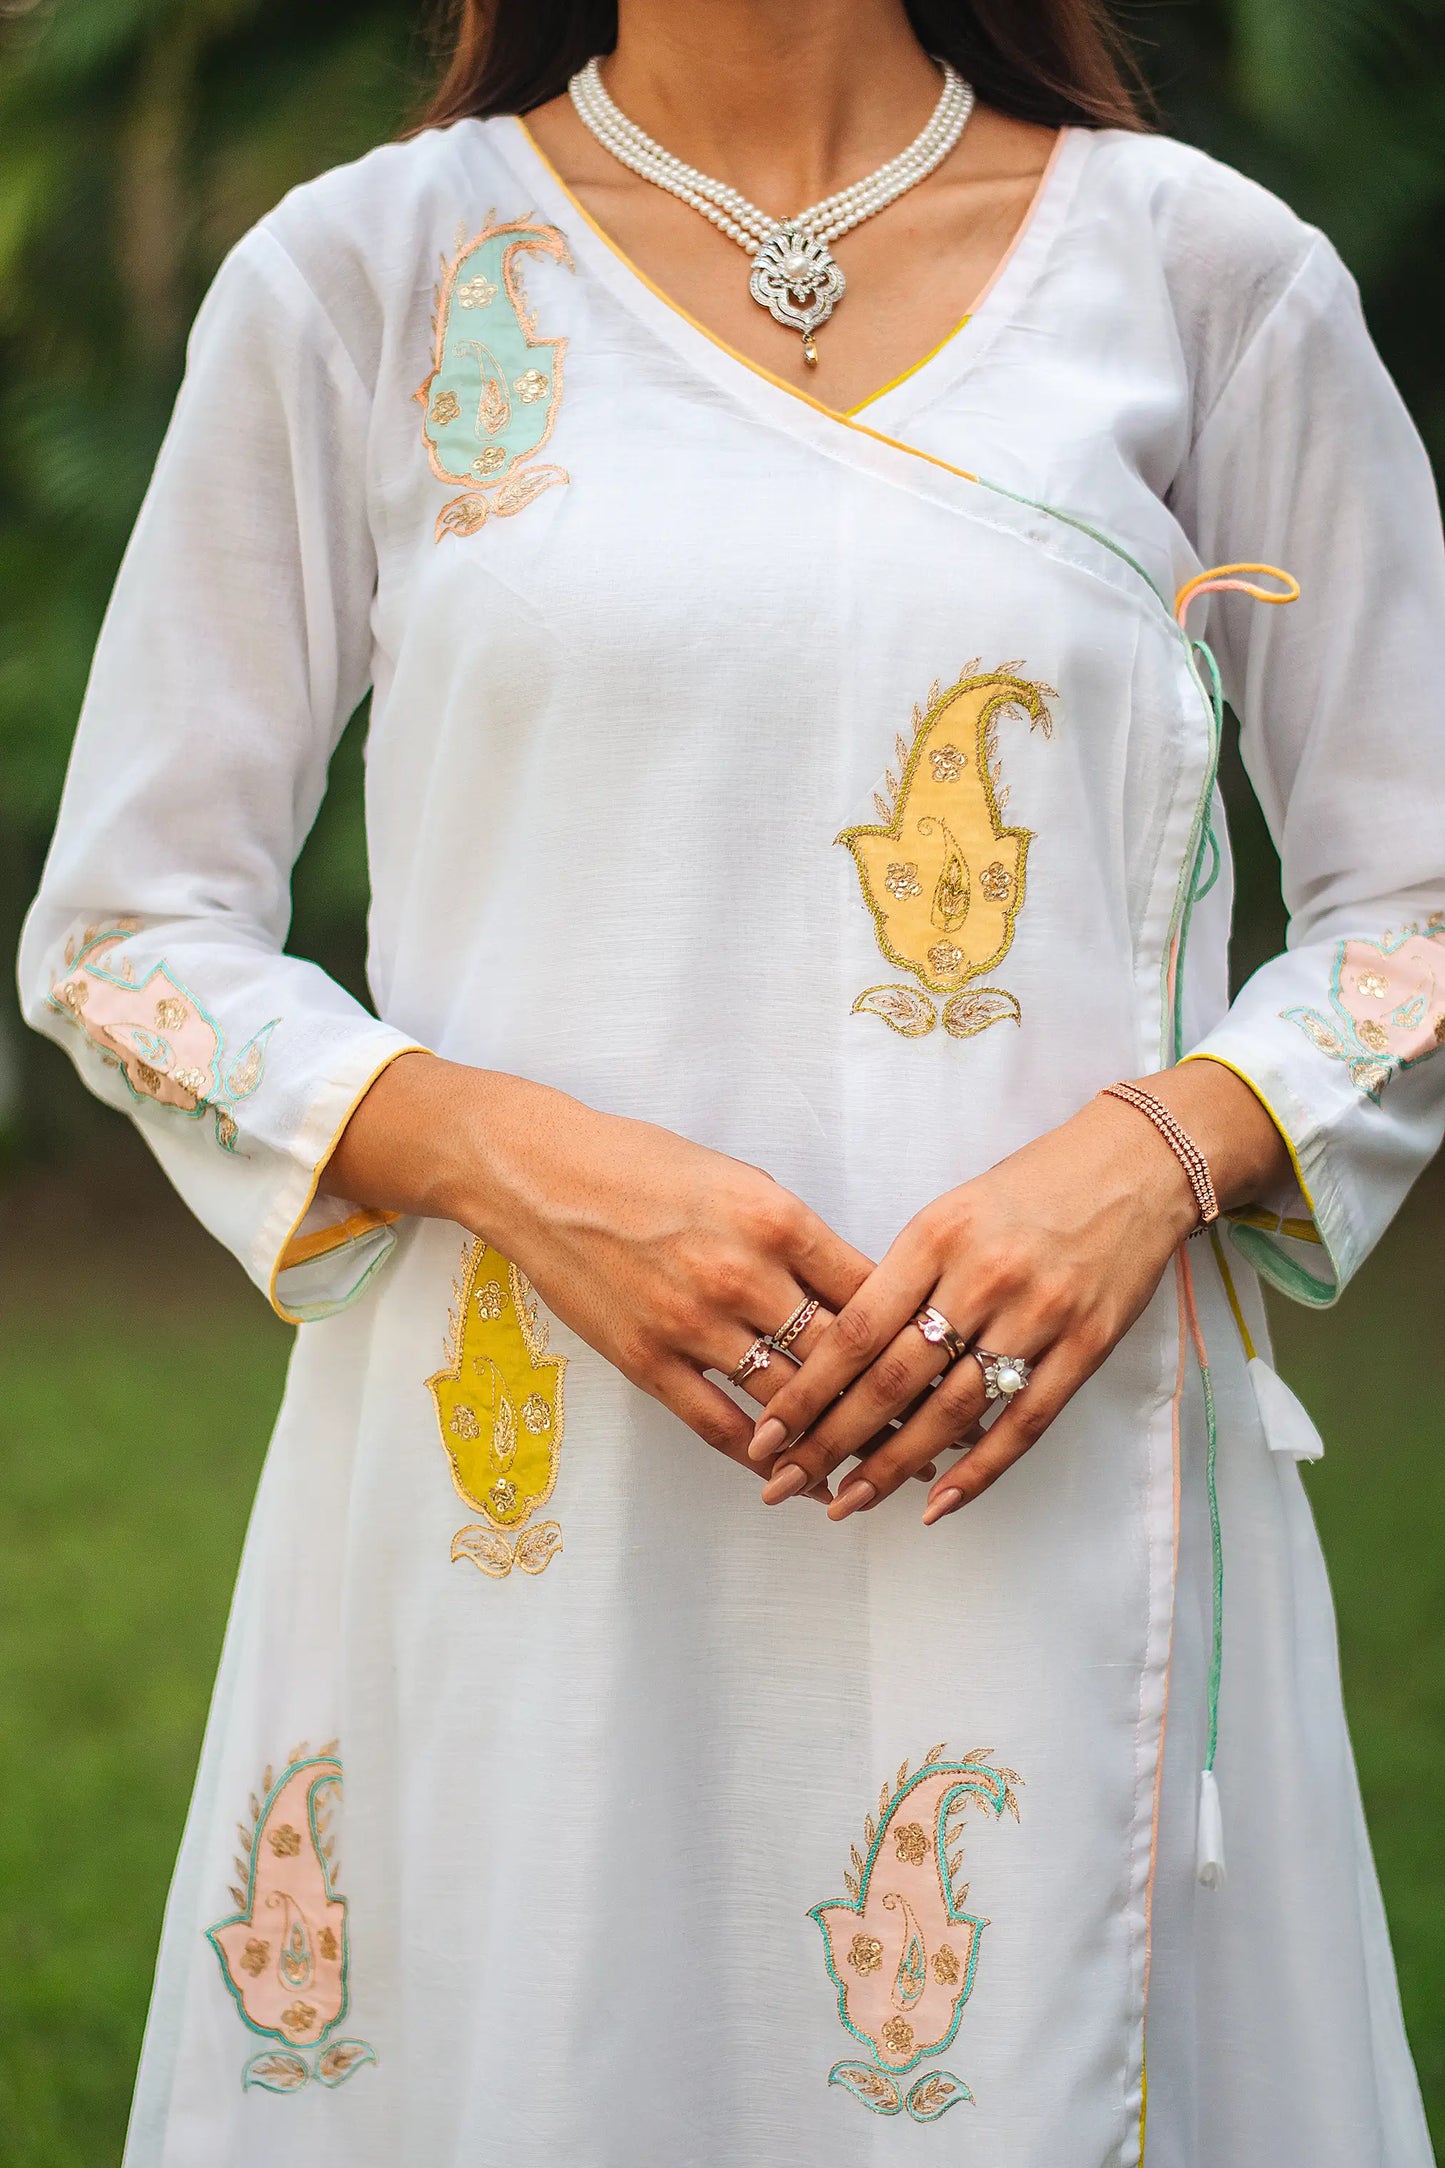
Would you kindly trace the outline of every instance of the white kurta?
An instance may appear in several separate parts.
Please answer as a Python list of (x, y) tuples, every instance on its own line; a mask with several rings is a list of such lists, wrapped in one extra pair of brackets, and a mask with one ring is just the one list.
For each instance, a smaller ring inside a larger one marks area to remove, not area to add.
[[(1069, 132), (1017, 248), (967, 328), (850, 422), (764, 377), (671, 308), (597, 233), (514, 120), (432, 131), (298, 190), (235, 250), (199, 316), (181, 400), (104, 629), (55, 847), (21, 954), (27, 1010), (141, 1131), (199, 1214), (302, 1330), (254, 1518), (167, 1922), (127, 2158), (131, 2168), (852, 2167), (932, 2156), (1026, 2168), (1160, 2168), (1423, 2168), (1429, 2157), (1342, 1715), (1328, 1591), (1294, 1456), (1314, 1439), (1247, 1347), (1265, 1348), (1256, 1266), (1308, 1300), (1328, 1300), (1371, 1247), (1443, 1129), (1445, 747), (1437, 684), (1445, 563), (1428, 467), (1330, 247), (1263, 192), (1175, 143)], [(1071, 1113), (1101, 1085), (1203, 1046), (1252, 1081), (1292, 1143), (1300, 1191), (1191, 1252), (1217, 1411), (1225, 1583), (1218, 1755), (1229, 1877), (1205, 1889), (1194, 1869), (1213, 1605), (1204, 1403), (1172, 1281), (1035, 1452), (964, 1516), (925, 1531), (909, 1498), (835, 1528), (808, 1506), (761, 1511), (755, 1485), (612, 1371), (458, 1229), (311, 1202), (318, 1166), (377, 1069), (413, 1044), (544, 1081), (763, 1164), (875, 1256), (914, 1209)], [(1174, 591), (1204, 567), (1241, 558), (1285, 565), (1304, 587), (1293, 608), (1201, 603), (1284, 866), (1292, 945), (1227, 1007), (1230, 865), (1218, 818), (1207, 664), (1174, 623)], [(289, 881), (340, 727), (370, 684), (371, 1016), (283, 946)]]

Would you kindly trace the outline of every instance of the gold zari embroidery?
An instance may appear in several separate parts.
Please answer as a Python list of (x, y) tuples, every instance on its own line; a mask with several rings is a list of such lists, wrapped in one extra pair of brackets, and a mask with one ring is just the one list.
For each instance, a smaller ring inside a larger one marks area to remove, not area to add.
[(517, 1269), (481, 1240), (470, 1246), (457, 1287), (449, 1366), (426, 1381), (436, 1403), (441, 1437), (459, 1496), (486, 1519), (484, 1525), (462, 1528), (452, 1542), (451, 1559), (468, 1558), (491, 1578), (504, 1578), (516, 1567), (529, 1574), (541, 1573), (563, 1545), (557, 1522), (530, 1522), (555, 1488), (563, 1426), (563, 1380), (567, 1359), (547, 1355), (547, 1333), (530, 1286)]
[[(913, 743), (898, 738), (899, 773), (887, 772), (888, 795), (873, 793), (881, 822), (846, 828), (836, 839), (850, 850), (884, 957), (916, 979), (924, 991), (908, 986), (869, 987), (854, 1001), (854, 1011), (874, 1014), (906, 1038), (926, 1036), (940, 1021), (951, 1036), (968, 1038), (1002, 1020), (1020, 1021), (1020, 1004), (1008, 990), (973, 984), (1002, 960), (1012, 944), (1017, 916), (1024, 903), (1029, 830), (1005, 824), (997, 737), (999, 720), (1012, 713), (1048, 738), (1053, 733), (1052, 688), (1018, 677), (1012, 663), (980, 676), (972, 664), (946, 692), (934, 687), (925, 710), (915, 710)], [(929, 996), (944, 997), (941, 1010)]]

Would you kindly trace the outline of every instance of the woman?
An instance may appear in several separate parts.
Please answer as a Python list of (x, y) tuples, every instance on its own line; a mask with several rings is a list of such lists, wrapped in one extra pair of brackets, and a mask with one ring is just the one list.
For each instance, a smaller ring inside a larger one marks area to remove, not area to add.
[[(140, 1128), (201, 1217), (303, 1331), (257, 1505), (167, 1924), (128, 2154), (130, 2166), (905, 2162), (925, 2148), (1006, 2163), (1420, 2168), (1429, 2156), (1344, 1729), (1324, 1573), (1294, 1462), (1319, 1448), (1268, 1364), (1258, 1275), (1327, 1303), (1373, 1244), (1442, 1132), (1445, 752), (1434, 673), (1445, 566), (1429, 471), (1329, 245), (1258, 188), (1139, 128), (1087, 0), (621, 0), (467, 2), (451, 72), (421, 132), (296, 191), (231, 254), (197, 322), (187, 380), (101, 641), (57, 839), (21, 959), (29, 1013)], [(370, 684), (371, 1016), (284, 945), (288, 880), (340, 727)], [(1284, 862), (1292, 945), (1228, 1004), (1229, 856), (1213, 782), (1219, 714), (1205, 623)]]

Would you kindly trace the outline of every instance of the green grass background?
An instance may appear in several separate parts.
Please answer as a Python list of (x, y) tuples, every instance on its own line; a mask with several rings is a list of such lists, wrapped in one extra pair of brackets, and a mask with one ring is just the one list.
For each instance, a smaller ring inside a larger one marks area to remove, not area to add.
[[(145, 1174), (130, 1201), (63, 1188), (13, 1191), (0, 1215), (0, 1728), (0, 2162), (7, 2168), (104, 2168), (118, 2160), (170, 1866), (183, 1818), (245, 1521), (280, 1388), (291, 1336)], [(1329, 1450), (1307, 1478), (1334, 1574), (1351, 1718), (1412, 2035), (1437, 2139), (1445, 2134), (1445, 1893), (1439, 1863), (1445, 1753), (1445, 1479), (1439, 1387), (1445, 1181), (1430, 1176), (1340, 1309), (1320, 1316), (1275, 1305), (1279, 1364), (1316, 1413)]]

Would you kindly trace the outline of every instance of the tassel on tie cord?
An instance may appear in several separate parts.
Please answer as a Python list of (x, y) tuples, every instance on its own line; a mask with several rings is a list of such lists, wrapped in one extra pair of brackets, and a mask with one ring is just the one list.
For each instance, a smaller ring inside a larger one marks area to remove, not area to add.
[(1221, 1805), (1216, 1779), (1212, 1767), (1201, 1772), (1199, 1799), (1196, 1862), (1198, 1881), (1206, 1888), (1215, 1889), (1223, 1885), (1226, 1878)]
[(1217, 1483), (1218, 1432), (1212, 1380), (1195, 1301), (1192, 1267), (1186, 1251), (1180, 1249), (1178, 1263), (1186, 1315), (1203, 1391), (1207, 1434), (1206, 1487), (1211, 1533), (1212, 1571), (1212, 1626), (1207, 1695), (1207, 1734), (1205, 1763), (1201, 1774), (1197, 1831), (1196, 1866), (1199, 1883), (1206, 1888), (1217, 1889), (1226, 1881), (1221, 1804), (1214, 1769), (1217, 1748), (1223, 1633), (1223, 1547)]

